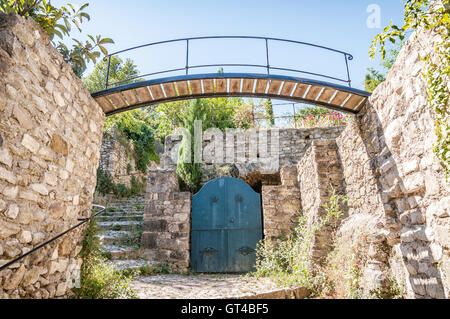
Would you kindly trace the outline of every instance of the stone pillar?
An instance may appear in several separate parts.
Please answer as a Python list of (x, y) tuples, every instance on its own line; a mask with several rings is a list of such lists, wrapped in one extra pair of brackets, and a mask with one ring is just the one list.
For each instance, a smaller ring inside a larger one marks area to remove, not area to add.
[[(88, 216), (91, 210), (92, 200), (96, 182), (96, 173), (105, 117), (101, 109), (56, 49), (52, 46), (48, 37), (34, 20), (0, 13), (0, 266), (78, 223), (78, 218)], [(83, 228), (79, 228), (60, 239), (0, 272), (0, 298), (49, 298), (65, 296), (72, 287), (82, 261), (78, 256)]]
[(188, 269), (190, 261), (190, 229), (191, 207), (191, 194), (188, 192), (179, 192), (178, 177), (174, 170), (151, 170), (148, 174), (148, 184), (147, 188), (142, 240), (143, 244), (143, 253), (149, 260), (160, 262), (174, 262), (179, 269)]
[[(323, 205), (329, 202), (331, 196), (332, 186), (338, 194), (344, 194), (343, 182), (343, 174), (337, 150), (337, 146), (335, 140), (317, 140), (312, 142), (311, 146), (297, 166), (298, 170), (298, 178), (300, 186), (301, 200), (304, 215), (307, 219), (307, 225), (310, 227), (325, 217), (327, 213)], [(331, 235), (333, 228), (330, 226), (325, 226), (316, 232), (312, 240), (311, 247), (311, 256), (315, 262), (322, 263), (324, 258), (332, 250), (333, 239)], [(341, 209), (345, 211), (345, 207), (341, 207)]]
[(301, 208), (300, 193), (297, 178), (297, 167), (294, 165), (282, 167), (280, 174), (282, 184), (275, 186), (262, 186), (262, 198), (263, 218), (264, 222), (263, 226), (265, 239), (273, 240), (290, 235), (298, 223), (298, 219), (300, 216)]

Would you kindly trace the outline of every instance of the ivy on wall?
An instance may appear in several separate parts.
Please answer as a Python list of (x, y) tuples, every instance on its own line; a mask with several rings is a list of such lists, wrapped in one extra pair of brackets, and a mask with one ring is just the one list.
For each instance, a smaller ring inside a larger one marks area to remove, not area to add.
[(107, 129), (114, 126), (117, 130), (119, 135), (118, 141), (127, 149), (125, 140), (133, 142), (133, 152), (132, 156), (135, 162), (135, 168), (145, 174), (151, 161), (159, 163), (159, 158), (155, 150), (155, 146), (154, 131), (151, 126), (149, 116), (145, 111), (138, 109), (135, 110), (112, 116), (108, 118), (104, 128)]
[(387, 50), (386, 42), (389, 41), (395, 44), (397, 40), (403, 41), (408, 33), (415, 30), (422, 29), (426, 31), (432, 31), (441, 37), (440, 41), (435, 44), (434, 51), (424, 58), (427, 64), (427, 68), (424, 74), (427, 84), (428, 96), (429, 103), (435, 115), (435, 132), (437, 140), (434, 146), (434, 152), (437, 159), (444, 169), (448, 178), (450, 171), (450, 108), (449, 104), (450, 76), (450, 0), (439, 0), (435, 3), (431, 0), (405, 0), (405, 25), (401, 28), (395, 25), (391, 24), (384, 29), (382, 33), (376, 36), (372, 44), (369, 54), (373, 58), (378, 48), (382, 58), (385, 59)]

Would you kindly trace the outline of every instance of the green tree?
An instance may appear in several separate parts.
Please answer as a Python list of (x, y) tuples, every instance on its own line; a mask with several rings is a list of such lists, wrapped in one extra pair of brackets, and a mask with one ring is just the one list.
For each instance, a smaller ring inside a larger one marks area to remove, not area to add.
[[(109, 54), (104, 46), (115, 42), (109, 38), (104, 38), (100, 35), (94, 36), (88, 34), (88, 40), (83, 44), (80, 40), (74, 39), (75, 44), (69, 49), (62, 41), (66, 36), (69, 36), (74, 24), (81, 33), (81, 25), (84, 20), (90, 20), (90, 16), (84, 10), (90, 4), (86, 3), (76, 10), (72, 4), (67, 4), (58, 8), (52, 5), (50, 0), (0, 0), (0, 12), (9, 13), (15, 13), (23, 17), (31, 17), (37, 22), (48, 35), (54, 45), (63, 56), (64, 60), (71, 65), (74, 72), (80, 77), (86, 69), (86, 64), (90, 62), (96, 63), (102, 52), (106, 56)], [(60, 41), (55, 41), (55, 36), (60, 37)]]
[(403, 41), (398, 42), (393, 48), (388, 49), (384, 60), (382, 60), (380, 66), (385, 70), (379, 71), (372, 68), (367, 69), (368, 72), (365, 77), (364, 85), (367, 92), (373, 92), (379, 84), (386, 80), (386, 76), (389, 71), (392, 67), (395, 62), (398, 55), (404, 43)]
[(365, 91), (369, 92), (373, 92), (380, 83), (384, 82), (386, 79), (386, 75), (372, 68), (368, 68), (367, 71), (370, 72), (366, 74), (364, 83), (365, 89)]
[(183, 139), (179, 149), (177, 167), (176, 171), (181, 182), (182, 188), (185, 188), (194, 194), (200, 189), (201, 185), (202, 172), (200, 163), (194, 163), (194, 122), (198, 120), (202, 121), (202, 129), (208, 129), (212, 123), (206, 121), (205, 122), (209, 107), (205, 102), (199, 99), (196, 100), (191, 100), (187, 109), (181, 117), (181, 120), (184, 128), (183, 132)]
[[(208, 106), (204, 108), (204, 116), (203, 120), (208, 127), (216, 127), (222, 130), (226, 128), (232, 128), (236, 127), (235, 120), (235, 114), (237, 109), (241, 106), (245, 104), (243, 98), (231, 98), (221, 97), (219, 98), (211, 98), (201, 99), (202, 103)], [(184, 125), (184, 119), (190, 111), (192, 101), (179, 101), (175, 102), (172, 102), (160, 104), (154, 107), (154, 120), (153, 124), (156, 130), (156, 136), (162, 140), (176, 128)]]
[(273, 107), (271, 99), (267, 99), (263, 104), (265, 111), (265, 115), (269, 126), (274, 126), (275, 124), (275, 120), (274, 116)]
[[(147, 110), (141, 109), (134, 110), (114, 115), (107, 118), (105, 124), (105, 132), (114, 126), (120, 136), (119, 141), (123, 138), (133, 143), (134, 148), (134, 152), (133, 156), (137, 169), (145, 173), (151, 161), (159, 162), (159, 158), (155, 151), (155, 138), (154, 117)], [(111, 83), (118, 82), (122, 84), (128, 83), (130, 78), (135, 78), (139, 76), (139, 72), (132, 60), (128, 59), (125, 62), (116, 55), (111, 58), (109, 78)], [(104, 89), (106, 77), (107, 65), (107, 61), (102, 61), (96, 65), (92, 73), (82, 79), (84, 84), (91, 93)]]
[[(109, 83), (112, 84), (118, 82), (122, 85), (129, 83), (131, 78), (136, 78), (139, 74), (137, 67), (131, 59), (124, 60), (125, 62), (120, 58), (116, 56), (112, 56), (110, 64), (109, 79)], [(105, 89), (106, 77), (108, 65), (108, 61), (102, 61), (99, 63), (97, 63), (92, 73), (82, 79), (86, 87), (91, 93), (99, 91)]]

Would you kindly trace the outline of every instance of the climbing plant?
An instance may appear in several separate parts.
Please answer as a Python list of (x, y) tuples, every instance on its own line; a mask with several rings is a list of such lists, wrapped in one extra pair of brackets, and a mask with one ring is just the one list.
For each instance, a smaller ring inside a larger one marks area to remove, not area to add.
[[(85, 3), (79, 9), (75, 9), (75, 6), (69, 3), (60, 7), (56, 7), (52, 5), (50, 0), (2, 0), (0, 3), (0, 12), (9, 13), (15, 13), (23, 17), (30, 17), (36, 21), (48, 35), (54, 45), (63, 56), (64, 60), (70, 64), (74, 72), (80, 77), (87, 68), (87, 63), (91, 62), (95, 63), (102, 53), (106, 56), (109, 54), (104, 46), (115, 42), (109, 38), (104, 38), (100, 35), (94, 36), (88, 34), (88, 40), (84, 42), (76, 39), (71, 39), (75, 42), (70, 49), (62, 40), (70, 34), (74, 25), (81, 33), (81, 24), (86, 20), (90, 20), (90, 16), (85, 11), (89, 4)], [(55, 36), (59, 37), (61, 41), (55, 41)]]
[(426, 79), (429, 103), (435, 115), (435, 132), (437, 140), (434, 146), (434, 152), (436, 157), (444, 169), (448, 178), (450, 171), (450, 110), (449, 101), (450, 63), (450, 0), (439, 0), (433, 3), (431, 0), (405, 0), (405, 10), (404, 25), (400, 27), (393, 25), (391, 20), (390, 25), (385, 28), (382, 33), (376, 36), (372, 44), (369, 54), (373, 58), (378, 50), (381, 54), (383, 61), (386, 56), (388, 41), (395, 44), (398, 41), (403, 41), (409, 33), (415, 30), (433, 31), (439, 35), (440, 39), (435, 45), (433, 51), (423, 58), (426, 63), (427, 68), (423, 75)]
[(146, 174), (149, 163), (152, 161), (159, 163), (159, 158), (155, 151), (155, 146), (154, 131), (151, 125), (151, 120), (148, 113), (141, 109), (137, 109), (109, 117), (106, 122), (105, 127), (107, 129), (113, 126), (117, 129), (118, 133), (125, 137), (133, 143), (134, 160), (137, 169)]

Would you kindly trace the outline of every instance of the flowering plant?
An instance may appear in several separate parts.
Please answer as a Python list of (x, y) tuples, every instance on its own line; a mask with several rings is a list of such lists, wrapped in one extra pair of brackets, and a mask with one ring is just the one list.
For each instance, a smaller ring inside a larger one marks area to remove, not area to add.
[(346, 126), (348, 117), (342, 114), (331, 110), (329, 112), (322, 114), (314, 114), (316, 115), (311, 114), (301, 119), (300, 122), (301, 127), (306, 128), (319, 127), (342, 126)]

